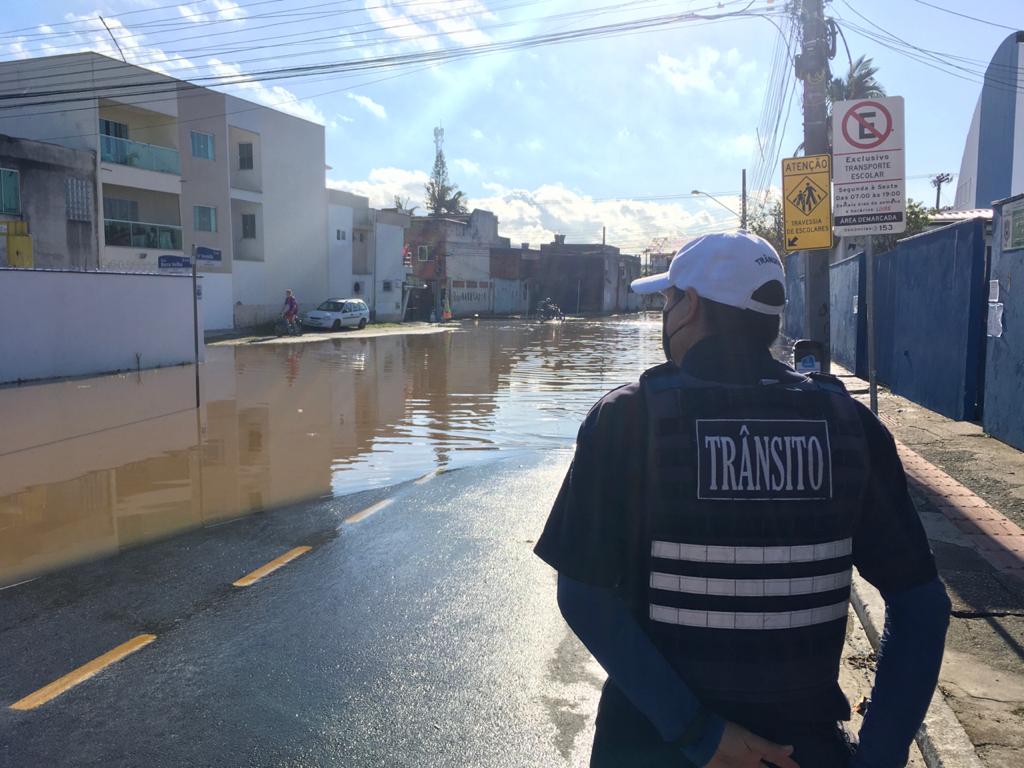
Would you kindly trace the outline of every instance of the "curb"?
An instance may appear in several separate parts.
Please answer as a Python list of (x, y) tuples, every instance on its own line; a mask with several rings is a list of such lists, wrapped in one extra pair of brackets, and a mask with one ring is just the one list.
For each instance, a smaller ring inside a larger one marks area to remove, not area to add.
[[(928, 768), (985, 768), (976, 753), (973, 745), (955, 714), (946, 702), (941, 690), (937, 689), (926, 714), (925, 719), (915, 738)], [(852, 604), (873, 648), (878, 649), (884, 625), (885, 610), (884, 603), (879, 592), (855, 572), (853, 577), (851, 593)]]

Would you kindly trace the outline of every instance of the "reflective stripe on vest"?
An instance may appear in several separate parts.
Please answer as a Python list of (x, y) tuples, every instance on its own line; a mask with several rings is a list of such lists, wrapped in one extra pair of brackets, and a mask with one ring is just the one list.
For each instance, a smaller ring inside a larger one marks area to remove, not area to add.
[(846, 556), (852, 554), (852, 537), (839, 540), (809, 545), (775, 546), (764, 547), (742, 546), (698, 545), (660, 541), (656, 540), (652, 542), (652, 556), (657, 558), (698, 562), (746, 564), (778, 564), (827, 560)]
[(826, 606), (798, 611), (764, 613), (742, 612), (701, 611), (654, 605), (650, 605), (650, 616), (653, 621), (684, 626), (714, 629), (743, 630), (782, 630), (827, 623), (846, 617), (848, 609), (848, 600)]

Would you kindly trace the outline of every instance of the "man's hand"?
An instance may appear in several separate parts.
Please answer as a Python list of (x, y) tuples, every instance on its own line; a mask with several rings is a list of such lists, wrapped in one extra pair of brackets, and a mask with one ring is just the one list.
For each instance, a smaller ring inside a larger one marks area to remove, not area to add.
[(794, 747), (779, 745), (762, 738), (734, 723), (727, 722), (718, 749), (704, 768), (764, 768), (765, 763), (782, 768), (799, 768), (798, 764), (790, 757)]

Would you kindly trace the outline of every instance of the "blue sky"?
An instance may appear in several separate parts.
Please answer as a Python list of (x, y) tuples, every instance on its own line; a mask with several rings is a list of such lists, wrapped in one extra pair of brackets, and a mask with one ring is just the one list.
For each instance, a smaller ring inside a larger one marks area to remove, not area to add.
[[(674, 247), (687, 236), (736, 223), (716, 202), (688, 195), (695, 188), (711, 192), (736, 209), (741, 167), (750, 169), (752, 183), (759, 160), (759, 131), (778, 33), (764, 18), (739, 18), (710, 23), (686, 23), (651, 32), (483, 56), (437, 65), (226, 86), (227, 91), (322, 122), (326, 131), (329, 184), (371, 196), (376, 205), (388, 204), (395, 193), (419, 203), (433, 159), (433, 127), (442, 123), (451, 178), (466, 192), (472, 205), (497, 211), (503, 233), (516, 241), (542, 242), (559, 230), (575, 241), (596, 239), (606, 225), (609, 242), (635, 252), (652, 245)], [(480, 44), (690, 10), (714, 13), (714, 0), (585, 0), (204, 0), (170, 5), (168, 0), (48, 0), (8, 4), (0, 36), (0, 59), (88, 49), (117, 55), (98, 17), (102, 14), (130, 60), (185, 78), (235, 74), (315, 62), (357, 60)], [(914, 0), (835, 0), (825, 11), (841, 20), (852, 56), (873, 56), (889, 94), (906, 97), (908, 194), (933, 203), (928, 174), (959, 171), (964, 140), (980, 88), (976, 75), (960, 79), (888, 49), (852, 29), (876, 24), (911, 43), (976, 61), (951, 60), (958, 66), (981, 69), (1009, 30), (951, 15)], [(1024, 25), (1024, 4), (1017, 0), (927, 0), (931, 3), (1007, 26)], [(802, 141), (799, 92), (792, 102), (780, 147), (785, 157)], [(751, 10), (782, 12), (784, 1), (754, 0)], [(846, 71), (847, 55), (841, 42), (832, 71)], [(955, 183), (944, 190), (943, 203), (951, 203)], [(742, 9), (747, 3), (732, 1), (723, 10)], [(776, 162), (769, 184), (779, 184)]]

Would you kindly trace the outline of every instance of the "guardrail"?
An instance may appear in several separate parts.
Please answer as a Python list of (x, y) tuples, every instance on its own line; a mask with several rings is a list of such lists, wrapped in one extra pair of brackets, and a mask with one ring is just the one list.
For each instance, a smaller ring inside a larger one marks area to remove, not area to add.
[(110, 219), (104, 219), (104, 231), (105, 245), (110, 246), (134, 247), (182, 251), (182, 230), (180, 226)]
[(103, 161), (160, 172), (180, 175), (180, 153), (174, 149), (101, 134), (101, 157)]

